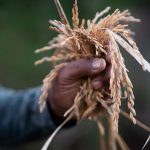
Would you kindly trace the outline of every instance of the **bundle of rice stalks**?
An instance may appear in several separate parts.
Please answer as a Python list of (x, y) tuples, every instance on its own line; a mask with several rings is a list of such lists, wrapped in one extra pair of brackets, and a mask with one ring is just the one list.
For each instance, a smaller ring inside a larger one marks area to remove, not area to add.
[[(111, 68), (110, 77), (109, 92), (103, 89), (100, 91), (93, 91), (91, 84), (91, 78), (83, 79), (80, 89), (75, 98), (73, 106), (63, 115), (67, 118), (62, 125), (58, 127), (48, 140), (44, 146), (42, 150), (46, 150), (53, 137), (60, 128), (68, 121), (74, 116), (76, 116), (77, 120), (88, 119), (97, 121), (100, 132), (101, 143), (101, 148), (104, 149), (105, 148), (112, 150), (116, 148), (116, 140), (122, 149), (129, 149), (122, 139), (118, 133), (118, 123), (122, 98), (123, 97), (127, 99), (129, 114), (134, 124), (136, 124), (136, 112), (134, 108), (134, 101), (133, 86), (128, 75), (128, 72), (124, 63), (124, 59), (120, 51), (119, 45), (123, 47), (127, 52), (135, 58), (145, 71), (150, 72), (150, 64), (144, 59), (134, 41), (132, 38), (133, 33), (128, 27), (128, 22), (140, 22), (140, 20), (133, 17), (128, 10), (122, 12), (118, 9), (115, 10), (114, 13), (103, 18), (101, 17), (105, 14), (110, 10), (110, 6), (101, 12), (96, 13), (94, 19), (85, 21), (84, 19), (80, 22), (78, 17), (78, 13), (77, 0), (75, 2), (72, 11), (73, 15), (72, 17), (73, 27), (71, 27), (60, 4), (58, 0), (54, 0), (58, 11), (62, 21), (52, 20), (49, 21), (52, 26), (49, 28), (59, 33), (53, 40), (49, 42), (48, 46), (44, 47), (40, 49), (36, 50), (36, 53), (47, 51), (54, 49), (56, 51), (53, 56), (43, 58), (35, 63), (36, 65), (45, 62), (53, 62), (55, 65), (54, 69), (49, 73), (43, 81), (42, 94), (39, 101), (40, 107), (40, 111), (42, 112), (46, 104), (46, 99), (49, 91), (52, 85), (52, 81), (56, 78), (58, 73), (60, 69), (69, 63), (68, 60), (77, 60), (81, 58), (101, 58), (108, 54), (108, 49), (110, 54), (111, 60)], [(103, 116), (107, 118), (109, 127), (109, 135), (108, 146), (106, 147), (104, 137), (105, 131), (102, 121)]]

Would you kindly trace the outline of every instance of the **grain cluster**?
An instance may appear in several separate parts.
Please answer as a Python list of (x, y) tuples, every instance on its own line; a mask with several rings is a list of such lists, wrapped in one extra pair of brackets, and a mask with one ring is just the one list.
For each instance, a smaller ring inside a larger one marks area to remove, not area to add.
[[(88, 20), (83, 19), (79, 20), (78, 11), (77, 0), (75, 2), (72, 11), (72, 25), (69, 24), (67, 19), (60, 5), (59, 1), (55, 0), (56, 5), (59, 13), (61, 17), (62, 21), (52, 20), (49, 21), (51, 25), (50, 29), (58, 32), (58, 36), (49, 42), (47, 46), (40, 49), (36, 50), (36, 53), (48, 51), (55, 49), (55, 53), (51, 56), (45, 57), (35, 62), (36, 65), (45, 62), (51, 62), (56, 65), (54, 65), (54, 69), (47, 75), (43, 81), (42, 94), (39, 101), (40, 109), (42, 112), (46, 104), (46, 100), (49, 91), (53, 83), (58, 74), (60, 69), (68, 64), (70, 60), (77, 60), (81, 58), (101, 58), (110, 53), (111, 61), (111, 66), (109, 86), (109, 90), (102, 89), (101, 91), (96, 91), (92, 89), (91, 80), (90, 78), (86, 78), (82, 79), (82, 83), (78, 92), (74, 100), (74, 104), (64, 115), (67, 121), (72, 117), (76, 116), (77, 120), (88, 119), (97, 121), (100, 132), (101, 139), (104, 139), (105, 132), (105, 128), (102, 121), (103, 117), (107, 118), (109, 126), (109, 131), (108, 147), (104, 143), (106, 142), (101, 143), (101, 148), (111, 149), (115, 149), (115, 142), (117, 141), (122, 149), (128, 149), (126, 144), (123, 141), (118, 133), (118, 123), (122, 99), (126, 99), (130, 117), (135, 125), (136, 123), (136, 112), (134, 108), (134, 101), (133, 86), (131, 81), (128, 75), (128, 71), (127, 69), (120, 49), (121, 47), (134, 57), (144, 70), (148, 70), (150, 73), (150, 64), (144, 59), (134, 41), (132, 37), (134, 33), (128, 28), (128, 22), (140, 22), (140, 20), (133, 17), (128, 10), (122, 11), (116, 9), (111, 15), (107, 14), (111, 8), (109, 7), (100, 12), (97, 12), (93, 20), (88, 19)], [(51, 141), (52, 137), (47, 144)]]

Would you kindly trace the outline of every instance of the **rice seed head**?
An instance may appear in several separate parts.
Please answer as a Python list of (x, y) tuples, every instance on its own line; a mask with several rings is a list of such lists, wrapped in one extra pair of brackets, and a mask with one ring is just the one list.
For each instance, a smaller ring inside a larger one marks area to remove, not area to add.
[[(78, 120), (85, 118), (90, 119), (94, 119), (101, 115), (106, 111), (112, 119), (114, 131), (118, 131), (118, 123), (120, 111), (121, 101), (121, 91), (123, 91), (125, 97), (127, 98), (128, 108), (130, 112), (130, 116), (134, 124), (136, 123), (135, 116), (136, 116), (136, 112), (134, 108), (134, 101), (133, 86), (130, 80), (128, 75), (128, 71), (124, 63), (124, 59), (122, 55), (120, 50), (119, 45), (123, 47), (128, 53), (134, 57), (144, 70), (150, 71), (150, 64), (144, 59), (132, 37), (133, 33), (128, 27), (128, 22), (139, 22), (140, 20), (133, 17), (128, 10), (121, 12), (118, 8), (112, 14), (102, 18), (103, 15), (107, 13), (111, 9), (108, 7), (101, 12), (97, 12), (93, 20), (87, 19), (89, 20), (82, 19), (81, 24), (79, 24), (78, 11), (77, 0), (75, 2), (72, 11), (73, 15), (72, 17), (73, 27), (72, 29), (67, 21), (61, 20), (63, 21), (51, 20), (49, 21), (52, 26), (49, 28), (59, 33), (47, 46), (40, 49), (36, 50), (36, 54), (37, 53), (50, 50), (55, 49), (54, 55), (49, 57), (45, 57), (34, 64), (40, 64), (44, 62), (52, 62), (58, 65), (53, 69), (50, 73), (43, 81), (42, 95), (41, 95), (39, 103), (41, 112), (45, 106), (45, 101), (48, 94), (49, 89), (51, 88), (52, 82), (57, 76), (59, 69), (64, 66), (64, 62), (71, 59), (77, 60), (81, 58), (90, 58), (96, 57), (100, 58), (108, 54), (108, 48), (111, 55), (111, 66), (110, 78), (109, 97), (105, 98), (106, 92), (105, 94), (104, 89), (100, 91), (93, 91), (91, 84), (91, 78), (83, 79), (80, 90), (76, 96), (74, 100), (74, 108), (70, 113), (74, 112), (74, 113)], [(85, 27), (85, 23), (87, 23), (87, 27)]]
[(78, 12), (77, 0), (75, 0), (75, 1), (72, 11), (73, 17), (72, 15), (73, 26), (75, 29), (78, 28), (79, 23)]

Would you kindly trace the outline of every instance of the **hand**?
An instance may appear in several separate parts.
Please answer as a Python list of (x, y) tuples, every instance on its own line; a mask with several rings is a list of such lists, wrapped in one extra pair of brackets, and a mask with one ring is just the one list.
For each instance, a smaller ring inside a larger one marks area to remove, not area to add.
[(101, 59), (97, 58), (92, 58), (94, 59), (82, 59), (70, 62), (68, 65), (61, 69), (57, 77), (54, 82), (50, 92), (49, 91), (49, 96), (48, 101), (52, 110), (54, 114), (57, 118), (63, 118), (63, 114), (73, 105), (74, 99), (76, 95), (79, 90), (81, 82), (81, 78), (86, 77), (90, 77), (92, 80), (92, 86), (94, 90), (99, 90), (105, 86), (109, 87), (108, 86), (110, 65), (105, 65), (109, 62), (109, 58), (106, 58), (106, 62), (102, 57)]

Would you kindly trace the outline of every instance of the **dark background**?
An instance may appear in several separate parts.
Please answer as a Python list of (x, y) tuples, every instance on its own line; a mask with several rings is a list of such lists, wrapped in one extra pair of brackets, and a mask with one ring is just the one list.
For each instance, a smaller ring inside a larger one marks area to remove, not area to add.
[[(43, 46), (57, 34), (48, 29), (49, 26), (48, 19), (59, 19), (54, 5), (52, 0), (4, 0), (0, 0), (0, 83), (5, 86), (17, 89), (21, 89), (40, 85), (45, 75), (49, 72), (50, 68), (49, 64), (42, 65), (37, 67), (34, 66), (34, 61), (47, 54), (34, 55), (34, 50)], [(80, 18), (88, 18), (92, 19), (97, 11), (100, 11), (106, 7), (111, 6), (113, 10), (117, 8), (123, 10), (127, 8), (131, 11), (134, 16), (139, 18), (143, 21), (138, 24), (131, 25), (131, 28), (135, 30), (136, 35), (135, 39), (144, 57), (150, 62), (150, 4), (148, 0), (103, 0), (78, 0)], [(123, 52), (126, 61), (127, 67), (130, 71), (129, 75), (133, 83), (136, 100), (135, 101), (135, 106), (137, 113), (137, 118), (146, 124), (150, 126), (150, 100), (149, 102), (150, 94), (150, 76), (147, 72), (143, 72), (141, 68), (134, 59), (125, 52)], [(53, 149), (62, 150), (84, 149), (95, 150), (98, 146), (98, 137), (96, 125), (94, 123), (84, 122), (74, 129), (65, 133), (65, 136), (62, 132), (56, 137)], [(148, 133), (136, 126), (135, 126), (129, 121), (121, 117), (120, 126), (120, 130), (123, 136), (131, 148), (131, 149), (140, 150), (144, 143), (148, 137)], [(60, 0), (68, 17), (71, 22), (71, 11), (73, 3), (73, 0)], [(27, 145), (23, 145), (20, 149), (39, 149), (43, 142), (36, 142)], [(64, 138), (63, 142), (59, 142)]]

